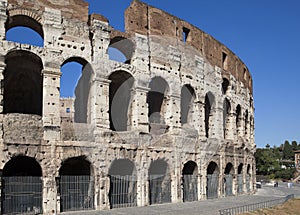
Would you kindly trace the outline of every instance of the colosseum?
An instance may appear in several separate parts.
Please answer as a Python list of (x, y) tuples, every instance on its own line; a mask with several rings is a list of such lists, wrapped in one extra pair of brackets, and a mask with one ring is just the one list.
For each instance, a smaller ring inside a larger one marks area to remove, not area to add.
[[(156, 204), (198, 201), (235, 195), (251, 194), (255, 192), (255, 176), (254, 110), (252, 88), (252, 78), (246, 66), (231, 50), (208, 34), (179, 18), (137, 0), (133, 0), (125, 12), (125, 31), (121, 32), (111, 27), (107, 18), (98, 14), (89, 14), (89, 4), (82, 0), (0, 0), (0, 35), (2, 39), (0, 48), (1, 88), (0, 118), (1, 198), (1, 214), (42, 213), (88, 210), (108, 210), (112, 208), (144, 206)], [(82, 65), (81, 75), (75, 90), (75, 98), (63, 98), (60, 94), (62, 67), (72, 61)], [(6, 40), (7, 31), (19, 26), (30, 28), (41, 36), (44, 45), (38, 46)], [(118, 50), (126, 57), (124, 61), (111, 60), (108, 51), (111, 47)]]

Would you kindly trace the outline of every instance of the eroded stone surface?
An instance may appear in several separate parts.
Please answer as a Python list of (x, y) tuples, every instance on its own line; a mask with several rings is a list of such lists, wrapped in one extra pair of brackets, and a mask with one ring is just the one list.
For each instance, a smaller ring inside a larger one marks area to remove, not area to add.
[[(136, 205), (140, 206), (149, 205), (149, 181), (151, 165), (157, 161), (163, 161), (167, 166), (165, 173), (171, 184), (171, 202), (183, 202), (183, 191), (182, 178), (183, 170), (188, 161), (193, 161), (196, 165), (193, 174), (197, 176), (198, 200), (207, 199), (207, 176), (210, 172), (210, 164), (216, 164), (215, 173), (219, 173), (217, 197), (225, 196), (224, 176), (229, 173), (233, 175), (233, 195), (238, 195), (238, 175), (243, 175), (241, 193), (255, 193), (254, 124), (254, 113), (251, 76), (243, 62), (225, 46), (206, 33), (186, 22), (165, 12), (134, 0), (125, 13), (125, 21), (126, 33), (112, 29), (105, 17), (95, 14), (88, 16), (88, 4), (81, 0), (60, 1), (48, 0), (0, 0), (0, 21), (5, 28), (0, 28), (0, 35), (3, 39), (0, 46), (1, 60), (1, 107), (1, 142), (0, 146), (1, 168), (5, 171), (5, 165), (15, 156), (26, 156), (36, 159), (42, 170), (43, 186), (43, 213), (48, 213), (53, 209), (60, 211), (60, 200), (56, 180), (65, 161), (74, 158), (82, 158), (90, 163), (90, 174), (94, 179), (94, 210), (110, 209), (110, 167), (115, 160), (126, 159), (133, 163), (134, 167), (133, 175), (138, 179)], [(21, 106), (23, 101), (16, 103), (10, 98), (22, 98), (21, 93), (35, 92), (36, 82), (32, 78), (36, 71), (25, 73), (15, 73), (15, 68), (22, 70), (18, 62), (12, 62), (15, 56), (30, 58), (33, 68), (38, 68), (41, 61), (42, 69), (39, 74), (42, 78), (42, 83), (39, 89), (42, 93), (42, 100), (37, 100), (42, 107), (42, 113), (35, 111), (36, 107), (26, 104), (35, 114), (23, 113), (21, 107), (14, 111), (14, 104)], [(76, 98), (61, 99), (59, 91), (62, 64), (75, 60), (83, 65), (83, 72), (75, 91)], [(11, 27), (24, 25), (38, 32), (44, 38), (44, 46), (40, 47), (12, 42), (5, 40), (5, 32)], [(110, 61), (107, 52), (109, 47), (117, 48), (125, 55), (126, 62)], [(23, 80), (24, 87), (4, 83), (19, 83)], [(227, 164), (232, 164), (232, 169), (226, 173)]]

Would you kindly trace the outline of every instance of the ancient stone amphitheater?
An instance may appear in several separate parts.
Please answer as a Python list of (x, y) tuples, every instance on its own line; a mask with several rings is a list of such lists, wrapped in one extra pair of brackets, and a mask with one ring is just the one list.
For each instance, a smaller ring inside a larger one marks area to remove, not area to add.
[[(1, 171), (1, 214), (32, 213), (49, 213), (53, 210), (60, 212), (86, 210), (102, 210), (119, 207), (131, 207), (172, 202), (201, 201), (210, 198), (220, 198), (232, 195), (241, 195), (255, 192), (255, 172), (254, 113), (251, 76), (245, 64), (228, 48), (208, 34), (188, 23), (161, 10), (134, 0), (125, 12), (125, 33), (113, 29), (106, 18), (97, 14), (88, 14), (88, 4), (82, 0), (0, 0), (0, 34), (1, 38), (0, 53), (1, 84), (0, 123), (1, 141), (0, 145)], [(61, 67), (71, 62), (82, 64), (82, 73), (75, 90), (76, 98), (60, 98)], [(43, 47), (7, 41), (6, 32), (18, 26), (30, 27), (43, 38)], [(111, 60), (108, 51), (111, 47), (118, 50), (126, 57), (122, 62)]]

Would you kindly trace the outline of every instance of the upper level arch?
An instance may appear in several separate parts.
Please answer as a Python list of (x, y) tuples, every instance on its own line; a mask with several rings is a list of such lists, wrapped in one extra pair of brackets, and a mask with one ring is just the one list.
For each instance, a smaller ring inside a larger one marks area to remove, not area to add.
[(109, 109), (110, 129), (117, 131), (127, 131), (129, 123), (129, 113), (131, 109), (131, 100), (132, 98), (131, 93), (134, 83), (134, 79), (130, 73), (120, 70), (122, 71), (116, 71), (112, 73), (109, 77), (110, 82), (109, 89)]
[(167, 96), (169, 90), (169, 86), (166, 80), (159, 76), (155, 76), (157, 77), (152, 78), (149, 84), (150, 91), (148, 92), (147, 101), (149, 109), (148, 115), (149, 117), (149, 122), (152, 123), (164, 123), (164, 116), (166, 105), (166, 94)]
[[(91, 65), (88, 61), (80, 57), (74, 56), (64, 60), (64, 61), (61, 65), (61, 69), (62, 73), (61, 80), (60, 91), (61, 97), (70, 97), (73, 99), (73, 103), (69, 108), (74, 111), (72, 118), (76, 122), (82, 123), (86, 123), (90, 121), (89, 111), (90, 93), (91, 81), (94, 75), (94, 71)], [(65, 92), (66, 89), (72, 92)]]
[(215, 97), (211, 92), (207, 92), (209, 93), (206, 93), (204, 103), (204, 112), (205, 116), (204, 120), (205, 124), (205, 134), (206, 138), (209, 138), (210, 134), (210, 127), (213, 123), (212, 122), (212, 118), (213, 112), (212, 110), (215, 105)]
[(180, 120), (182, 125), (187, 123), (190, 124), (193, 117), (192, 116), (195, 110), (194, 103), (196, 96), (194, 88), (191, 85), (187, 84), (181, 88), (181, 120)]
[(4, 96), (3, 113), (16, 113), (31, 114), (42, 115), (42, 108), (43, 82), (42, 77), (43, 63), (39, 56), (33, 53), (27, 51), (18, 50), (9, 52), (5, 57), (5, 61), (6, 65), (4, 72)]
[[(32, 10), (28, 10), (23, 8), (15, 8), (8, 11), (8, 15), (6, 23), (5, 22), (6, 39), (9, 39), (9, 31), (14, 29), (12, 28), (23, 27), (28, 28), (32, 30), (37, 33), (40, 37), (40, 38), (36, 37), (33, 33), (31, 33), (34, 37), (35, 38), (27, 39), (26, 43), (28, 43), (34, 45), (40, 44), (36, 42), (38, 41), (32, 41), (35, 40), (40, 39), (42, 44), (41, 46), (43, 46), (44, 40), (44, 34), (43, 27), (41, 21), (42, 19), (40, 15), (36, 13)], [(22, 37), (24, 37), (31, 31), (25, 31), (27, 30), (21, 28), (17, 30), (19, 34), (23, 34)], [(23, 40), (20, 39), (22, 44)], [(15, 41), (18, 42), (20, 41)]]
[(109, 53), (110, 54), (110, 59), (112, 59), (120, 62), (120, 61), (126, 63), (130, 64), (135, 48), (135, 45), (131, 39), (128, 39), (128, 35), (124, 35), (126, 34), (118, 31), (113, 31), (113, 33), (111, 35), (110, 43), (108, 48), (108, 52), (110, 51), (110, 48), (116, 49), (122, 53), (124, 55), (125, 59), (118, 59), (117, 55), (115, 59), (114, 56), (111, 56), (112, 53)]

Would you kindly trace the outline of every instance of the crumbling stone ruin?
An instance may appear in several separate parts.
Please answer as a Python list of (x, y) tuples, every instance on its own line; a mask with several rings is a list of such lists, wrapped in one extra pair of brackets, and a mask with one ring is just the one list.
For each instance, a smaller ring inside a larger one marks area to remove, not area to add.
[[(0, 34), (1, 38), (0, 53), (1, 86), (0, 121), (1, 142), (0, 146), (1, 170), (1, 214), (16, 213), (49, 213), (53, 210), (60, 212), (82, 210), (102, 210), (119, 207), (142, 206), (172, 202), (200, 201), (211, 198), (255, 193), (254, 126), (254, 112), (251, 76), (245, 64), (229, 49), (211, 36), (188, 23), (161, 10), (134, 0), (125, 12), (125, 33), (113, 29), (106, 18), (98, 14), (88, 14), (88, 4), (82, 0), (0, 0)], [(83, 66), (82, 74), (75, 91), (76, 98), (60, 98), (60, 87), (61, 67), (70, 62), (78, 62)], [(43, 37), (43, 47), (6, 41), (6, 32), (17, 26), (29, 27)], [(118, 49), (127, 59), (123, 62), (111, 61), (107, 52), (110, 47)]]

